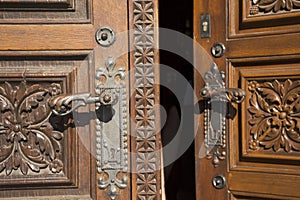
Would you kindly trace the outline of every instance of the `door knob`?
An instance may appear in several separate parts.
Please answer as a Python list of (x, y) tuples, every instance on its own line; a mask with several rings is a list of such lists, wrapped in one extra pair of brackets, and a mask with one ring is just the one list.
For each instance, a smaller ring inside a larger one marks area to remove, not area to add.
[[(98, 173), (100, 174), (98, 181), (98, 188), (104, 190), (108, 188), (107, 192), (111, 199), (115, 199), (118, 193), (117, 186), (120, 190), (126, 188), (128, 180), (126, 175), (120, 176), (120, 172), (127, 172), (128, 160), (127, 149), (128, 145), (127, 140), (127, 107), (126, 96), (125, 73), (125, 68), (119, 68), (115, 69), (115, 61), (113, 58), (109, 57), (105, 64), (107, 69), (99, 68), (96, 72), (96, 77), (95, 96), (89, 93), (70, 95), (61, 95), (55, 96), (49, 101), (49, 105), (53, 113), (61, 116), (69, 114), (78, 108), (90, 104), (95, 104), (97, 110), (104, 106), (113, 109), (115, 113), (111, 119), (103, 121), (100, 117), (97, 117), (95, 125), (96, 135), (96, 156)], [(104, 114), (105, 115), (112, 115), (110, 113)], [(105, 111), (106, 109), (101, 109)]]
[(208, 159), (212, 159), (212, 162), (215, 167), (219, 166), (220, 161), (226, 158), (226, 127), (225, 119), (226, 121), (227, 103), (241, 103), (244, 99), (246, 94), (244, 90), (237, 88), (226, 88), (224, 83), (225, 75), (224, 71), (219, 72), (217, 65), (214, 63), (210, 70), (211, 71), (206, 72), (204, 78), (205, 82), (205, 87), (200, 90), (200, 95), (202, 96), (205, 103), (204, 110), (204, 124), (205, 144), (207, 148), (206, 155)]

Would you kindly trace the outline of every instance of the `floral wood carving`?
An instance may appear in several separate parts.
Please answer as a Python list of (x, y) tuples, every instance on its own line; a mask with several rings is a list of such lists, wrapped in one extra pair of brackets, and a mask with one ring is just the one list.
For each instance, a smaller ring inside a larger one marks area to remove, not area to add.
[(156, 153), (157, 149), (157, 136), (155, 133), (155, 113), (154, 109), (155, 99), (155, 90), (154, 84), (155, 80), (154, 71), (154, 25), (155, 21), (154, 16), (154, 1), (150, 0), (133, 0), (134, 28), (134, 42), (135, 50), (134, 57), (135, 79), (135, 85), (136, 91), (135, 100), (136, 140), (136, 151), (137, 156), (136, 160), (137, 180), (136, 179), (137, 187), (137, 200), (159, 199), (159, 193), (157, 179), (157, 168), (159, 157)]
[(249, 100), (250, 106), (248, 110), (252, 118), (248, 122), (251, 127), (250, 132), (251, 137), (249, 146), (251, 150), (258, 150), (262, 148), (265, 150), (271, 148), (276, 152), (282, 150), (286, 152), (296, 151), (300, 151), (300, 81), (293, 81), (288, 79), (287, 81), (281, 82), (277, 80), (270, 82), (259, 83), (255, 81), (250, 82), (248, 86), (251, 96)]
[(279, 11), (291, 11), (294, 9), (299, 9), (300, 7), (300, 1), (298, 0), (250, 0), (250, 5), (251, 3), (250, 9), (250, 13), (251, 15), (255, 15), (259, 13), (260, 12), (265, 13), (272, 12), (276, 13)]
[(22, 82), (16, 86), (12, 86), (10, 83), (6, 82), (0, 85), (0, 172), (3, 172), (5, 168), (6, 175), (10, 175), (14, 170), (18, 170), (25, 175), (30, 171), (38, 173), (42, 169), (49, 168), (49, 173), (58, 173), (62, 171), (63, 165), (61, 158), (61, 148), (63, 137), (63, 133), (54, 130), (49, 121), (51, 115), (51, 111), (48, 105), (48, 101), (50, 97), (61, 93), (61, 86), (55, 83), (45, 86), (38, 84), (27, 86), (26, 82)]

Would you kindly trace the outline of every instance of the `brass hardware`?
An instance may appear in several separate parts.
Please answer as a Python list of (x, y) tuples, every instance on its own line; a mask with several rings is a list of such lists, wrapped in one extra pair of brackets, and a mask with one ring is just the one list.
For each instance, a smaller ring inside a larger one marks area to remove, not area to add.
[(207, 148), (206, 156), (208, 159), (212, 159), (212, 164), (216, 167), (220, 164), (220, 160), (224, 160), (226, 157), (226, 150), (225, 152), (226, 144), (226, 121), (227, 103), (241, 103), (244, 99), (246, 94), (244, 90), (236, 88), (225, 88), (225, 84), (224, 82), (225, 76), (225, 72), (219, 72), (218, 67), (214, 63), (210, 70), (205, 74), (204, 78), (206, 83), (204, 88), (200, 90), (200, 94), (205, 101), (204, 120), (204, 124), (205, 144)]
[(200, 37), (203, 38), (210, 38), (211, 36), (210, 19), (210, 15), (208, 14), (202, 14), (200, 17)]
[(225, 54), (226, 50), (226, 49), (225, 45), (219, 42), (217, 43), (215, 43), (211, 49), (211, 51), (212, 55), (216, 58), (220, 58), (221, 57)]
[(202, 26), (203, 32), (207, 32), (208, 30), (208, 22), (206, 21), (202, 23)]
[[(50, 100), (49, 105), (53, 113), (60, 116), (69, 114), (81, 106), (85, 106), (88, 104), (95, 104), (97, 113), (101, 109), (105, 116), (111, 115), (111, 118), (104, 120), (100, 117), (97, 116), (95, 128), (96, 132), (96, 150), (97, 170), (100, 175), (98, 181), (98, 188), (103, 190), (109, 188), (107, 191), (111, 199), (114, 200), (118, 194), (117, 188), (122, 189), (126, 188), (128, 183), (127, 176), (125, 174), (128, 170), (128, 153), (127, 149), (128, 145), (127, 136), (127, 110), (125, 76), (125, 68), (120, 68), (114, 69), (116, 63), (113, 58), (109, 57), (105, 64), (107, 69), (98, 68), (96, 72), (96, 82), (95, 97), (88, 93), (84, 94), (66, 95), (59, 95), (54, 97)], [(121, 179), (119, 179), (120, 173), (122, 173)], [(115, 113), (113, 114), (112, 109)]]
[(100, 46), (106, 47), (110, 46), (114, 43), (116, 38), (115, 35), (114, 31), (109, 27), (101, 27), (101, 28), (97, 30), (95, 37), (96, 37), (96, 40)]
[(225, 188), (226, 184), (226, 178), (222, 175), (218, 175), (214, 177), (212, 181), (213, 186), (217, 189), (221, 189)]

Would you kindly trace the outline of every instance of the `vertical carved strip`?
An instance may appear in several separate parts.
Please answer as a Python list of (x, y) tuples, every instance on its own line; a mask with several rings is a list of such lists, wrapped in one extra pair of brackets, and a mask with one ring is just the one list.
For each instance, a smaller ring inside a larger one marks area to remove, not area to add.
[(155, 59), (155, 52), (154, 48), (155, 34), (154, 30), (155, 22), (155, 2), (152, 0), (133, 0), (133, 14), (134, 36), (133, 41), (135, 50), (134, 53), (134, 74), (135, 82), (134, 80), (135, 94), (135, 116), (136, 125), (135, 129), (136, 133), (136, 146), (135, 153), (136, 151), (135, 165), (137, 174), (136, 176), (137, 192), (135, 199), (141, 200), (152, 199), (159, 199), (159, 179), (157, 171), (158, 168), (160, 155), (157, 155), (158, 145), (157, 141), (158, 137), (155, 132), (156, 127), (156, 116), (154, 107), (155, 103), (155, 89), (154, 85), (155, 81), (155, 69), (154, 65)]

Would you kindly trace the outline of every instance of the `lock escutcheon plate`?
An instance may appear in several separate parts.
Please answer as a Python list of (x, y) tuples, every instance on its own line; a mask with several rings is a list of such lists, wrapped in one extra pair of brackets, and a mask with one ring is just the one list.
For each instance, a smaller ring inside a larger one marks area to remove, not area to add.
[(226, 184), (226, 178), (222, 175), (217, 175), (213, 178), (212, 182), (213, 186), (217, 189), (221, 189), (225, 188)]
[(107, 47), (111, 46), (114, 42), (115, 42), (116, 38), (114, 31), (113, 32), (112, 28), (108, 27), (102, 27), (98, 29), (95, 36), (96, 38), (96, 40), (100, 46)]
[(219, 58), (223, 56), (226, 52), (226, 48), (224, 44), (219, 42), (217, 43), (215, 43), (211, 49), (212, 56), (213, 55), (215, 58)]

